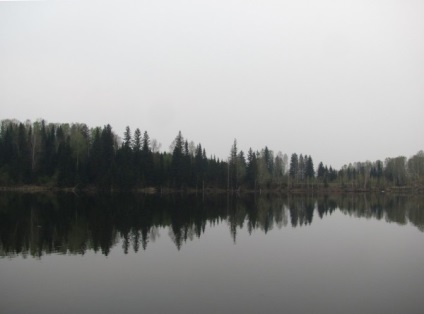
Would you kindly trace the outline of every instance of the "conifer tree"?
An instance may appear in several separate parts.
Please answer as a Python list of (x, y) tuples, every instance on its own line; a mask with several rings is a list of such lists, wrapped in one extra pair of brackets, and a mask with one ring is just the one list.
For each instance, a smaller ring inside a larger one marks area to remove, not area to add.
[(291, 156), (290, 164), (290, 168), (289, 173), (290, 177), (294, 180), (296, 179), (298, 171), (298, 155), (295, 153), (294, 152)]
[(137, 128), (134, 133), (133, 143), (133, 147), (135, 151), (140, 151), (141, 149), (141, 132), (139, 128)]
[(129, 126), (127, 126), (124, 133), (124, 144), (123, 142), (124, 147), (128, 149), (132, 147), (132, 144), (131, 131)]
[(174, 183), (177, 187), (181, 187), (183, 178), (184, 165), (183, 164), (184, 162), (183, 157), (184, 139), (181, 133), (181, 131), (180, 130), (177, 136), (174, 141), (174, 146), (172, 154), (171, 169), (170, 168), (171, 176), (172, 178)]
[(315, 176), (315, 172), (312, 158), (311, 156), (307, 156), (306, 169), (305, 173), (307, 178), (314, 178)]

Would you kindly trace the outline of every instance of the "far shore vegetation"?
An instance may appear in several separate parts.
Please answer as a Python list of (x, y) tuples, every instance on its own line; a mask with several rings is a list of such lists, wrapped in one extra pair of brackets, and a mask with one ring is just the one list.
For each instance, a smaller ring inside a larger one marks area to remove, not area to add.
[(128, 126), (122, 138), (113, 132), (110, 125), (92, 128), (82, 123), (67, 124), (55, 123), (48, 123), (44, 120), (20, 122), (15, 120), (1, 120), (0, 125), (0, 191), (11, 190), (33, 192), (50, 190), (57, 191), (131, 191), (147, 193), (165, 193), (179, 191), (191, 193), (214, 193), (229, 192), (233, 193), (254, 192), (294, 193), (317, 192), (360, 192), (377, 191), (424, 192), (424, 152), (420, 151), (412, 156), (389, 157), (384, 160), (354, 162), (337, 169), (319, 162), (316, 167), (311, 154), (293, 153), (289, 156), (280, 152), (276, 153), (267, 147), (257, 152), (250, 148), (246, 153), (238, 149), (236, 139), (229, 150), (228, 158), (220, 159), (208, 154), (202, 145), (184, 138), (181, 132), (178, 133), (169, 150), (161, 150), (161, 145), (146, 132), (137, 128), (133, 133)]

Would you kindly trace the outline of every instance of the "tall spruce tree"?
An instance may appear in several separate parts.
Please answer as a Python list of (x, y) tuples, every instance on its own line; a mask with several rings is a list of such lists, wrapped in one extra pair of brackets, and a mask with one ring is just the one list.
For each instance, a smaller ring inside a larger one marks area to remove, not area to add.
[(311, 156), (307, 156), (306, 169), (305, 173), (307, 178), (314, 178), (315, 176), (315, 172), (312, 158)]
[(183, 152), (184, 146), (184, 139), (180, 130), (177, 136), (174, 141), (174, 149), (173, 147), (171, 166), (170, 172), (172, 180), (174, 185), (178, 187), (181, 187), (183, 183), (184, 167), (184, 156)]
[(256, 188), (256, 176), (257, 166), (256, 153), (251, 149), (253, 148), (249, 148), (247, 156), (246, 176), (246, 179), (247, 183), (250, 188)]
[(293, 181), (294, 180), (295, 180), (297, 176), (299, 167), (298, 164), (298, 155), (295, 153), (294, 153), (291, 155), (290, 164), (289, 174)]

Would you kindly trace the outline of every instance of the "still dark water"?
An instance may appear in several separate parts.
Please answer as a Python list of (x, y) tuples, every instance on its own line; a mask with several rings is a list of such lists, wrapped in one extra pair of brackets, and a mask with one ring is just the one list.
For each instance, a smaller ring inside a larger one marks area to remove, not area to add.
[(187, 197), (171, 196), (163, 197), (124, 195), (83, 196), (67, 195), (29, 195), (10, 193), (0, 195), (0, 313), (298, 313), (424, 313), (424, 198), (420, 196), (360, 195), (316, 197), (309, 196), (283, 197)]

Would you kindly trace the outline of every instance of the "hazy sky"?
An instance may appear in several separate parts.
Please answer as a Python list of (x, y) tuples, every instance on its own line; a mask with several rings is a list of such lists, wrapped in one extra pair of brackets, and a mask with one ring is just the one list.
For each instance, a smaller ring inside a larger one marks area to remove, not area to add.
[(202, 144), (208, 153), (227, 158), (234, 138), (245, 152), (251, 147), (257, 151), (266, 145), (275, 152), (311, 154), (317, 167), (319, 161), (338, 168), (349, 162), (381, 159), (403, 155), (409, 157), (424, 147), (424, 0), (310, 1), (231, 1), (155, 1), (140, 2), (26, 2), (0, 3), (0, 119), (13, 118), (20, 120), (43, 118), (50, 122), (83, 122), (92, 127), (109, 123), (121, 137), (126, 125), (148, 131), (166, 150), (180, 129), (185, 138)]

